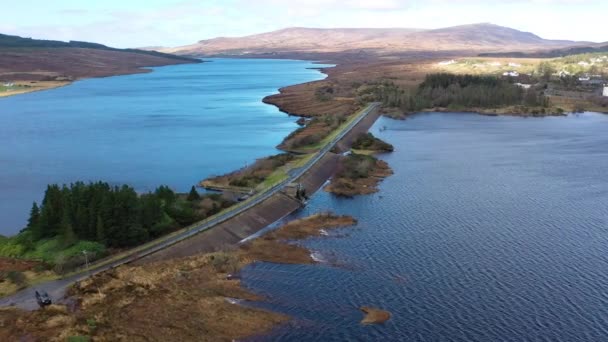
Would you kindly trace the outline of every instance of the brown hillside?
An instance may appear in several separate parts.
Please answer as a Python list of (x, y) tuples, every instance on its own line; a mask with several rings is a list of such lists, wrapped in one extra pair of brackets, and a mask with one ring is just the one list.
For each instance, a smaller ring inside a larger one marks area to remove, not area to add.
[(485, 23), (430, 30), (410, 29), (328, 29), (290, 28), (272, 32), (237, 38), (219, 38), (204, 40), (192, 45), (161, 50), (165, 52), (188, 55), (207, 55), (228, 54), (233, 55), (279, 53), (316, 53), (365, 51), (382, 54), (411, 51), (445, 51), (464, 50), (493, 51), (520, 50), (533, 50), (543, 48), (556, 48), (583, 44), (585, 42), (546, 40), (531, 33)]

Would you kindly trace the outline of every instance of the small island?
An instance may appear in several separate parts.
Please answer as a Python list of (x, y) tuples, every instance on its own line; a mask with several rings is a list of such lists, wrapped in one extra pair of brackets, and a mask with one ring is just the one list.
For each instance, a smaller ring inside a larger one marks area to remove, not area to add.
[(364, 318), (361, 322), (361, 324), (379, 324), (383, 323), (387, 321), (391, 318), (391, 313), (387, 311), (374, 308), (365, 306), (364, 306), (359, 309), (366, 314)]
[(378, 184), (385, 178), (393, 174), (393, 172), (385, 161), (380, 160), (370, 155), (352, 153), (341, 158), (338, 172), (334, 176), (324, 190), (339, 196), (350, 197), (357, 195), (364, 195), (378, 192)]

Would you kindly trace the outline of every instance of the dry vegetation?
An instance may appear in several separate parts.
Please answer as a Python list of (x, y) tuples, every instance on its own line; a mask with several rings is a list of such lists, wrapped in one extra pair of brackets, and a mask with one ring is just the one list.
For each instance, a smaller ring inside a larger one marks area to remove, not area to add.
[(327, 137), (344, 123), (348, 120), (348, 116), (339, 114), (318, 116), (307, 122), (306, 126), (299, 128), (286, 137), (282, 143), (278, 147), (283, 150), (297, 152), (306, 151), (316, 147)]
[(81, 48), (0, 48), (0, 81), (16, 81), (20, 80), (35, 81), (69, 81), (77, 79), (135, 73), (150, 72), (140, 68), (144, 67), (191, 63), (187, 61), (128, 52)]
[(200, 182), (201, 186), (208, 189), (240, 189), (244, 191), (255, 188), (266, 180), (278, 169), (297, 159), (297, 156), (287, 153), (277, 155), (259, 159), (253, 164), (245, 168), (223, 175), (209, 178)]
[(362, 151), (379, 152), (393, 152), (394, 148), (392, 144), (387, 143), (376, 137), (371, 133), (360, 133), (352, 144), (352, 148), (356, 150)]
[(29, 340), (62, 341), (79, 336), (83, 338), (104, 341), (165, 341), (169, 340), (228, 341), (266, 332), (276, 325), (286, 321), (287, 316), (231, 303), (229, 299), (234, 298), (254, 301), (263, 299), (241, 288), (239, 280), (229, 276), (244, 266), (253, 262), (262, 261), (284, 263), (314, 263), (307, 249), (286, 242), (321, 235), (321, 230), (349, 226), (357, 222), (351, 217), (321, 214), (289, 223), (239, 248), (221, 252), (139, 266), (123, 266), (100, 274), (77, 284), (70, 290), (72, 304), (67, 306), (54, 305), (45, 309), (31, 312), (10, 308), (0, 310), (0, 341)]
[(341, 159), (339, 169), (332, 179), (329, 185), (324, 188), (324, 190), (339, 196), (351, 197), (357, 195), (362, 195), (374, 193), (378, 191), (377, 185), (385, 178), (389, 176), (393, 173), (387, 163), (372, 156), (351, 153)]
[(577, 45), (581, 43), (572, 42), (545, 40), (533, 34), (491, 24), (473, 24), (430, 30), (401, 28), (387, 29), (337, 29), (291, 28), (243, 37), (209, 39), (187, 46), (163, 49), (164, 52), (192, 55), (208, 55), (219, 54), (236, 55), (291, 53), (338, 53), (350, 52), (354, 54), (382, 54), (411, 51), (529, 51), (544, 47), (553, 48)]
[(13, 293), (28, 286), (28, 285), (42, 281), (55, 278), (56, 274), (50, 270), (50, 266), (38, 261), (34, 261), (0, 257), (0, 297)]

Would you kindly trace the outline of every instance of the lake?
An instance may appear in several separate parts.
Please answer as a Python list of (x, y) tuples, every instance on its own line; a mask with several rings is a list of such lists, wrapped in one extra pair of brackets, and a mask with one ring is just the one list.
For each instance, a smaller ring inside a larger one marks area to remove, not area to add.
[(153, 190), (164, 183), (179, 191), (184, 191), (208, 176), (222, 174), (243, 167), (257, 158), (279, 153), (275, 147), (291, 132), (297, 128), (296, 119), (281, 113), (276, 107), (260, 102), (264, 97), (275, 93), (281, 87), (325, 78), (324, 74), (312, 69), (324, 66), (303, 61), (280, 60), (211, 59), (208, 63), (158, 67), (152, 73), (83, 80), (63, 88), (0, 99), (0, 234), (13, 235), (24, 227), (33, 201), (40, 201), (48, 183), (68, 184), (77, 181), (106, 181), (112, 184), (128, 184), (141, 192)]
[[(256, 305), (288, 314), (295, 320), (271, 334), (251, 340), (341, 341), (608, 341), (608, 116), (591, 113), (554, 118), (491, 117), (457, 113), (419, 114), (403, 122), (381, 118), (372, 129), (372, 133), (395, 145), (396, 152), (382, 155), (396, 173), (382, 182), (378, 194), (343, 199), (321, 192), (314, 195), (307, 207), (288, 219), (328, 210), (357, 217), (358, 226), (331, 233), (333, 237), (312, 239), (305, 243), (318, 257), (338, 266), (254, 264), (243, 271), (243, 285), (268, 298), (267, 302)], [(358, 310), (361, 305), (389, 310), (394, 317), (383, 325), (365, 327), (359, 323), (363, 316)]]

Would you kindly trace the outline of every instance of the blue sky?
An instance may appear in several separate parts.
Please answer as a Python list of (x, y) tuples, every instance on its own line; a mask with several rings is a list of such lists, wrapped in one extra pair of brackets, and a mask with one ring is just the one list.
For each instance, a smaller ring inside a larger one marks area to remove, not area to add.
[(213, 0), (116, 0), (93, 1), (72, 0), (19, 0), (3, 6), (0, 16), (0, 33), (48, 39), (93, 41), (119, 47), (134, 47), (158, 45), (167, 46), (183, 45), (218, 36), (237, 36), (263, 32), (293, 26), (318, 27), (401, 27), (434, 28), (481, 22), (489, 22), (535, 33), (544, 38), (582, 40), (601, 42), (608, 41), (607, 20), (608, 2), (601, 0), (512, 0), (496, 1), (464, 0)]

